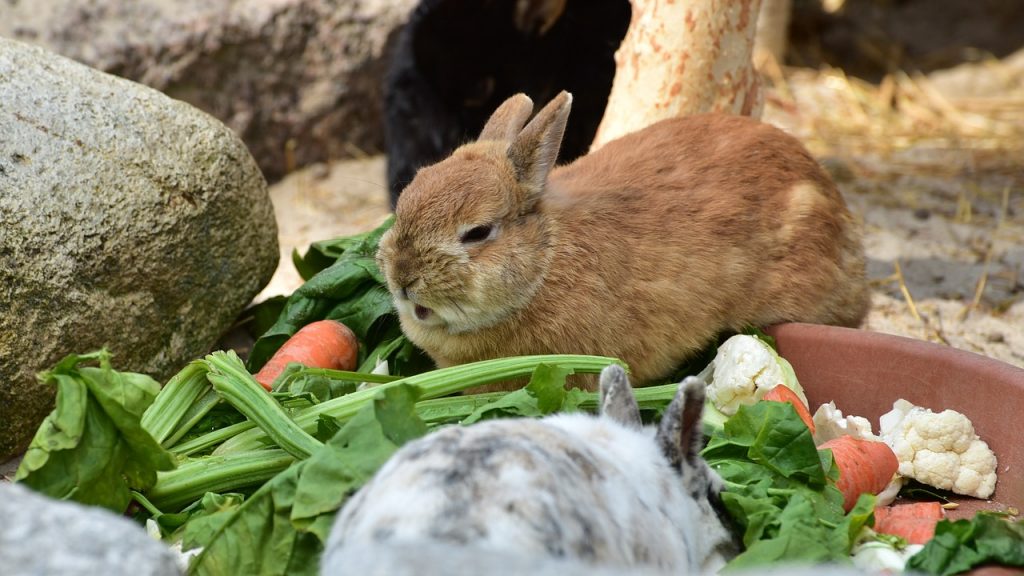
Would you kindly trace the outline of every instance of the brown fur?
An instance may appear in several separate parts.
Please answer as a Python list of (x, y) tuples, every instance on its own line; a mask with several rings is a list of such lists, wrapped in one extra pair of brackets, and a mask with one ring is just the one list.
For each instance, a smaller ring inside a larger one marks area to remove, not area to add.
[[(563, 92), (519, 132), (532, 104), (523, 96), (512, 97), (495, 114), (483, 133), (495, 138), (467, 144), (438, 164), (422, 169), (399, 199), (394, 227), (382, 240), (378, 258), (399, 307), (404, 332), (442, 366), (504, 356), (547, 353), (582, 353), (615, 356), (629, 363), (635, 382), (648, 383), (662, 378), (722, 332), (791, 320), (857, 326), (866, 312), (868, 299), (859, 229), (834, 184), (797, 140), (769, 125), (742, 116), (706, 115), (666, 120), (612, 142), (569, 165), (551, 169), (572, 98)], [(460, 243), (460, 234), (471, 227), (497, 222), (497, 237), (482, 242)], [(402, 287), (416, 303), (434, 310), (426, 325), (416, 319), (408, 302), (403, 308)], [(493, 135), (518, 133), (510, 142)]]

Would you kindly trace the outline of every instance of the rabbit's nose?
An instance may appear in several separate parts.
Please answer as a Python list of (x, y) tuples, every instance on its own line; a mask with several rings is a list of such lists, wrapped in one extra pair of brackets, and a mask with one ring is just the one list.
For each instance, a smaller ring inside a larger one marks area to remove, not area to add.
[(402, 299), (406, 300), (410, 300), (412, 297), (411, 292), (411, 288), (418, 280), (418, 278), (414, 277), (413, 278), (403, 279), (403, 281), (399, 282), (399, 294)]

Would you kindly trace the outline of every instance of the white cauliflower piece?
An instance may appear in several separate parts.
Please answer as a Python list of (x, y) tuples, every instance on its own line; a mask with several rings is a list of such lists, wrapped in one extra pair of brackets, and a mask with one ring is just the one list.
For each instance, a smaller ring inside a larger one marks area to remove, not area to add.
[(724, 414), (730, 416), (736, 413), (739, 406), (745, 404), (753, 404), (763, 398), (769, 390), (780, 384), (784, 384), (791, 388), (806, 405), (807, 400), (788, 362), (782, 358), (767, 344), (756, 337), (747, 335), (737, 335), (728, 339), (719, 347), (713, 363), (713, 374), (708, 389), (708, 397), (716, 408)]
[(815, 427), (814, 438), (815, 444), (818, 445), (841, 436), (852, 436), (857, 438), (876, 441), (881, 440), (873, 433), (871, 423), (866, 418), (858, 416), (844, 416), (842, 411), (837, 408), (833, 401), (819, 406), (812, 418)]
[(880, 417), (881, 438), (892, 448), (900, 463), (899, 474), (931, 486), (979, 498), (988, 498), (995, 491), (997, 459), (986, 443), (978, 437), (971, 422), (965, 415), (949, 409), (936, 413), (902, 399), (895, 402), (892, 410)]
[[(815, 428), (813, 435), (815, 444), (819, 446), (828, 441), (841, 436), (852, 436), (856, 438), (874, 441), (883, 440), (874, 434), (869, 420), (863, 417), (854, 415), (844, 416), (843, 412), (836, 407), (834, 401), (819, 406), (812, 418)], [(876, 505), (885, 506), (894, 501), (905, 481), (899, 474), (895, 474), (888, 486), (876, 495)]]
[(910, 544), (899, 550), (888, 543), (874, 540), (858, 544), (852, 552), (852, 561), (854, 566), (869, 573), (878, 574), (900, 574), (904, 572), (906, 563), (910, 557), (923, 549), (923, 545)]

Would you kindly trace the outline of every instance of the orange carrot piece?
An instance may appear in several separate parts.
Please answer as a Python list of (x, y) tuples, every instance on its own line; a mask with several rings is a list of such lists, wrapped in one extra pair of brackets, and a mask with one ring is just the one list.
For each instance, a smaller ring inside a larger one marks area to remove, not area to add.
[(831, 449), (839, 472), (837, 487), (844, 495), (844, 510), (850, 511), (862, 493), (878, 494), (889, 484), (899, 467), (899, 463), (891, 448), (883, 442), (862, 439), (851, 436), (841, 436), (819, 445), (819, 449)]
[(768, 391), (762, 399), (766, 401), (787, 402), (793, 405), (797, 413), (807, 426), (813, 435), (815, 428), (811, 414), (809, 412), (808, 408), (794, 391), (785, 385), (779, 384)]
[(876, 532), (900, 536), (912, 544), (925, 544), (934, 537), (935, 528), (938, 521), (944, 518), (944, 511), (939, 502), (915, 502), (885, 507), (877, 507), (874, 513), (875, 519), (874, 528)]
[(924, 501), (920, 502), (909, 502), (876, 508), (875, 514), (876, 522), (879, 518), (879, 514), (883, 518), (901, 518), (942, 519), (944, 516), (944, 511), (940, 502), (936, 501)]
[(358, 342), (353, 332), (342, 323), (334, 320), (322, 320), (305, 325), (286, 341), (254, 377), (265, 389), (270, 390), (273, 382), (281, 373), (289, 363), (295, 362), (311, 367), (344, 370), (355, 370), (357, 360)]

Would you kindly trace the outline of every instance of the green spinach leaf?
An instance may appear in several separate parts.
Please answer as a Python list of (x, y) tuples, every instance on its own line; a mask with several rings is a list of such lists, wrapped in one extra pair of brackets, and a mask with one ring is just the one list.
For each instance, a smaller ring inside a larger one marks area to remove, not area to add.
[(359, 342), (358, 359), (361, 371), (370, 371), (378, 358), (390, 360), (392, 373), (410, 375), (432, 368), (432, 362), (402, 334), (396, 312), (384, 278), (374, 261), (380, 237), (392, 226), (393, 218), (389, 218), (378, 228), (360, 235), (315, 243), (304, 257), (293, 256), (294, 264), (306, 280), (282, 305), (277, 301), (270, 310), (280, 310), (276, 321), (255, 341), (246, 366), (253, 372), (262, 367), (287, 339), (305, 325), (318, 320), (331, 319), (340, 321), (351, 329)]
[(565, 379), (573, 372), (565, 368), (541, 363), (534, 371), (528, 384), (523, 388), (509, 393), (491, 402), (480, 407), (461, 422), (467, 425), (481, 420), (502, 417), (540, 417), (556, 411), (574, 411), (582, 400), (582, 392), (575, 390), (569, 391), (565, 390)]
[(842, 493), (834, 486), (837, 475), (830, 452), (817, 450), (808, 430), (790, 404), (763, 402), (743, 407), (713, 434), (703, 454), (709, 465), (719, 473), (727, 485), (721, 499), (730, 515), (742, 531), (745, 550), (726, 566), (729, 570), (759, 566), (779, 562), (809, 563), (832, 562), (848, 562), (851, 548), (860, 531), (872, 519), (875, 497), (864, 494), (849, 514), (844, 514)]
[(942, 520), (936, 526), (935, 536), (923, 549), (909, 559), (906, 567), (923, 573), (945, 576), (960, 573), (981, 565), (990, 563), (1024, 568), (1024, 519), (1013, 522), (999, 514), (978, 512), (973, 519), (956, 521)]
[[(174, 469), (177, 461), (141, 425), (142, 415), (160, 390), (160, 385), (147, 375), (112, 370), (109, 354), (106, 350), (89, 354), (68, 356), (51, 370), (40, 375), (41, 380), (58, 385), (57, 405), (37, 431), (16, 475), (16, 480), (54, 498), (74, 500), (84, 504), (103, 506), (120, 513), (126, 509), (131, 498), (131, 490), (144, 491), (156, 483), (157, 471)], [(85, 365), (97, 361), (100, 367)]]

